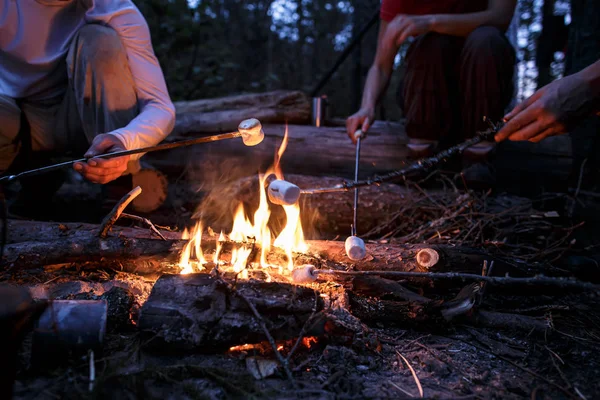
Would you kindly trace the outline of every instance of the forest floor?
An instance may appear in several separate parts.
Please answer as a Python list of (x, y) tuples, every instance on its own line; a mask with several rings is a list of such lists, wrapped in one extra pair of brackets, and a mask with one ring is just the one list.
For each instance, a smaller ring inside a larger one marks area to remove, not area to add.
[[(254, 378), (252, 363), (258, 360), (274, 360), (272, 352), (265, 348), (219, 354), (158, 355), (143, 351), (143, 340), (128, 321), (113, 325), (106, 339), (104, 354), (97, 356), (96, 381), (90, 391), (88, 360), (80, 359), (50, 371), (35, 371), (29, 364), (30, 339), (26, 340), (20, 355), (20, 367), (15, 389), (16, 399), (72, 399), (95, 398), (126, 399), (214, 399), (237, 398), (319, 399), (454, 398), (459, 399), (476, 398), (598, 398), (600, 394), (600, 303), (597, 293), (554, 292), (541, 295), (522, 293), (511, 295), (496, 293), (490, 289), (481, 308), (530, 316), (546, 322), (549, 328), (543, 333), (519, 329), (492, 329), (454, 323), (449, 327), (376, 325), (371, 327), (381, 343), (380, 349), (376, 350), (323, 340), (297, 352), (292, 361), (296, 388), (279, 368), (263, 380)], [(134, 298), (134, 308), (138, 308), (150, 292), (153, 282), (134, 275), (111, 271), (84, 271), (74, 267), (60, 270), (42, 270), (0, 277), (2, 281), (17, 283), (42, 291), (54, 298), (97, 298), (103, 295), (111, 302), (110, 289), (118, 285)], [(94, 198), (97, 188), (72, 182), (61, 190), (69, 196), (57, 196), (54, 220), (98, 222), (105, 212), (98, 208)], [(182, 228), (187, 225), (202, 196), (190, 183), (183, 179), (171, 186), (167, 204), (148, 217), (157, 224)], [(561, 259), (574, 254), (597, 260), (598, 223), (588, 219), (586, 226), (574, 232), (568, 240), (578, 239), (579, 252), (572, 245), (561, 255)], [(597, 281), (597, 261), (596, 268), (587, 273)], [(569, 219), (572, 227), (576, 216)]]

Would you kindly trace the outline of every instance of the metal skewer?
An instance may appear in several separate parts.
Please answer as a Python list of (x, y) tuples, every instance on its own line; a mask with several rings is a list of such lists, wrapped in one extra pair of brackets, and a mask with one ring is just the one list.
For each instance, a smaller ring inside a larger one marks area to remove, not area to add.
[[(359, 130), (354, 134), (357, 139), (355, 161), (355, 172), (354, 183), (358, 182), (361, 144), (362, 131)], [(357, 210), (358, 202), (359, 188), (355, 186), (354, 193), (353, 216), (353, 224), (351, 228), (351, 235), (356, 237), (357, 227)]]
[(24, 177), (42, 174), (70, 166), (76, 163), (89, 161), (91, 159), (110, 159), (124, 156), (172, 149), (194, 145), (241, 137), (247, 146), (252, 146), (261, 142), (264, 135), (259, 121), (255, 119), (242, 121), (238, 127), (238, 131), (199, 138), (161, 144), (154, 146), (103, 154), (91, 157), (78, 159), (55, 164), (22, 172), (17, 174), (0, 177), (0, 182), (10, 182)]
[[(351, 227), (351, 236), (348, 237), (345, 242), (345, 248), (347, 256), (354, 261), (362, 260), (366, 255), (366, 248), (363, 240), (357, 236), (357, 219), (358, 197), (359, 191), (358, 187), (355, 187), (354, 192), (353, 219), (353, 223)], [(357, 130), (354, 134), (354, 136), (357, 140), (355, 162), (355, 172), (354, 183), (358, 182), (360, 158), (361, 140), (363, 133), (361, 130)]]

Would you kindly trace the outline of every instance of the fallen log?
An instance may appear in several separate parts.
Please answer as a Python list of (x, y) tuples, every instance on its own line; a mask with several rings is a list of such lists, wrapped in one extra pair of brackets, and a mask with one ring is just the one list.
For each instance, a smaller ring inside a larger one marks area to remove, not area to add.
[[(258, 343), (266, 340), (265, 333), (244, 299), (232, 292), (217, 279), (206, 274), (193, 274), (191, 275), (164, 275), (156, 282), (148, 299), (142, 308), (138, 324), (140, 331), (149, 339), (147, 345), (149, 349), (162, 350), (221, 352), (233, 346), (249, 343)], [(274, 340), (284, 340), (296, 338), (311, 315), (324, 309), (324, 302), (313, 289), (281, 283), (249, 281), (236, 283), (235, 290), (250, 300), (265, 322)], [(323, 324), (308, 330), (307, 335), (322, 333)]]
[[(353, 191), (333, 193), (324, 193), (301, 196), (299, 203), (305, 236), (309, 238), (334, 237), (338, 235), (344, 238), (349, 235), (353, 216)], [(256, 175), (235, 181), (217, 184), (209, 191), (197, 208), (194, 218), (203, 220), (205, 226), (209, 226), (218, 231), (231, 226), (232, 217), (238, 205), (242, 202), (248, 214), (259, 207), (259, 180)], [(384, 226), (389, 222), (389, 218), (405, 204), (410, 197), (409, 191), (400, 185), (387, 184), (376, 187), (368, 187), (361, 190), (359, 195), (361, 210), (357, 215), (358, 236), (378, 226)], [(334, 177), (320, 177), (291, 174), (286, 174), (285, 179), (301, 188), (326, 187), (341, 183), (342, 179)], [(271, 215), (272, 227), (280, 230), (286, 221), (283, 207), (271, 205)]]
[(280, 123), (307, 124), (310, 119), (310, 112), (311, 106), (309, 98), (301, 91), (275, 91), (265, 93), (249, 94), (210, 99), (176, 102), (176, 121), (173, 135), (183, 135), (196, 132), (211, 133), (237, 130), (238, 125), (242, 120), (250, 118), (257, 118), (263, 123)]
[[(35, 222), (29, 221), (10, 220), (8, 225), (9, 239), (4, 252), (3, 265), (18, 268), (34, 268), (49, 265), (78, 262), (82, 263), (99, 262), (109, 266), (110, 262), (116, 262), (121, 270), (143, 274), (150, 271), (155, 272), (174, 266), (186, 241), (181, 239), (181, 233), (161, 231), (167, 240), (158, 240), (149, 229), (129, 228), (114, 226), (110, 236), (104, 239), (98, 238), (99, 226), (92, 224)], [(367, 243), (367, 258), (354, 263), (346, 257), (343, 241), (314, 241), (308, 241), (309, 250), (307, 254), (295, 254), (294, 265), (312, 264), (318, 267), (338, 269), (350, 266), (355, 270), (371, 271), (376, 270), (416, 272), (448, 272), (481, 274), (483, 260), (495, 260), (488, 253), (475, 249), (438, 245), (384, 244)], [(539, 272), (532, 267), (520, 268), (496, 258), (494, 269), (496, 276), (508, 273), (513, 277)], [(286, 257), (283, 251), (274, 248), (268, 255), (268, 261), (274, 265), (286, 265)], [(418, 256), (424, 249), (435, 252), (438, 260), (435, 264), (425, 266)], [(216, 237), (205, 236), (202, 242), (204, 252), (210, 254), (215, 253)], [(420, 278), (412, 280), (416, 283), (430, 285), (429, 279)], [(437, 282), (435, 286), (443, 288), (445, 284)]]
[[(273, 162), (274, 155), (279, 148), (285, 135), (286, 125), (272, 125), (264, 123), (263, 128), (266, 137), (260, 145), (248, 149), (240, 140), (230, 140), (162, 152), (149, 153), (144, 158), (147, 162), (163, 172), (176, 177), (186, 170), (192, 182), (200, 182), (206, 186), (222, 181), (225, 176), (231, 181), (244, 177), (254, 175), (259, 171), (265, 171)], [(288, 144), (280, 164), (286, 174), (299, 174), (317, 176), (338, 176), (342, 178), (352, 178), (354, 173), (355, 147), (348, 138), (344, 127), (316, 127), (308, 125), (289, 125), (287, 129), (288, 135)], [(369, 138), (365, 140), (361, 149), (360, 172), (362, 178), (406, 166), (408, 152), (406, 146), (407, 141), (402, 124), (388, 122), (376, 121), (369, 130)], [(173, 134), (168, 140), (178, 140), (183, 139), (182, 135)]]

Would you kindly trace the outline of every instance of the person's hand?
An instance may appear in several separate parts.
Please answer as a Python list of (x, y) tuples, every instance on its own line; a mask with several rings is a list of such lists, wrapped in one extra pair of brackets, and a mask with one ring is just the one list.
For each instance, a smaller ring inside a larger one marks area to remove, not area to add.
[(347, 118), (346, 123), (346, 127), (347, 133), (350, 138), (355, 145), (356, 143), (356, 139), (354, 135), (358, 129), (362, 130), (363, 134), (363, 138), (365, 138), (367, 132), (374, 120), (375, 113), (373, 109), (367, 108), (362, 108), (354, 114)]
[(390, 22), (386, 30), (383, 40), (384, 46), (391, 48), (398, 48), (401, 44), (405, 42), (407, 38), (421, 35), (431, 31), (432, 19), (430, 15), (423, 15), (419, 16), (415, 15), (398, 15)]
[(543, 87), (526, 100), (517, 106), (508, 114), (504, 117), (505, 125), (495, 136), (496, 143), (505, 140), (538, 142), (547, 137), (566, 133), (579, 119), (593, 112), (591, 106), (592, 94), (588, 83), (577, 75), (571, 75), (553, 82)]
[(90, 147), (83, 157), (90, 158), (86, 163), (74, 163), (74, 169), (90, 182), (95, 183), (104, 184), (112, 181), (120, 177), (126, 171), (130, 156), (125, 156), (107, 159), (92, 158), (95, 156), (103, 154), (126, 150), (126, 149), (119, 139), (113, 135), (107, 134), (101, 134), (95, 137)]

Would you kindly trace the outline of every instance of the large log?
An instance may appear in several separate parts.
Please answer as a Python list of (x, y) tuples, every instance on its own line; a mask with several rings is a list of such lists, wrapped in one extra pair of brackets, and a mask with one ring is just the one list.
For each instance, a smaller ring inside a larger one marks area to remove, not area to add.
[[(274, 155), (281, 144), (286, 130), (286, 125), (276, 125), (264, 124), (265, 139), (261, 144), (250, 148), (244, 145), (241, 140), (232, 140), (222, 141), (163, 152), (150, 153), (145, 156), (146, 160), (154, 166), (169, 175), (178, 176), (185, 170), (191, 173), (190, 178), (195, 182), (201, 182), (206, 185), (225, 179), (233, 180), (252, 175), (265, 170), (273, 163)], [(316, 127), (308, 125), (288, 125), (288, 145), (281, 161), (283, 171), (288, 174), (298, 174), (318, 176), (339, 176), (343, 178), (354, 178), (355, 147), (346, 135), (345, 128), (341, 126)], [(376, 121), (370, 129), (368, 138), (363, 143), (361, 150), (360, 171), (361, 177), (401, 168), (406, 165), (408, 153), (406, 146), (407, 139), (402, 124), (389, 122)], [(168, 140), (180, 140), (183, 136), (174, 134)]]
[[(3, 265), (21, 268), (32, 268), (55, 264), (99, 262), (109, 267), (114, 263), (122, 270), (140, 273), (168, 271), (169, 266), (174, 268), (182, 248), (186, 241), (180, 239), (180, 233), (164, 232), (167, 241), (152, 238), (150, 230), (135, 228), (127, 228), (115, 226), (110, 236), (104, 239), (98, 238), (99, 226), (92, 224), (34, 222), (11, 220), (9, 224), (9, 244), (5, 246)], [(308, 254), (295, 254), (294, 265), (311, 264), (326, 268), (336, 268), (352, 266), (355, 270), (385, 270), (392, 271), (437, 272), (444, 271), (474, 273), (481, 273), (484, 259), (490, 261), (495, 259), (485, 252), (475, 249), (441, 245), (382, 244), (374, 243), (367, 243), (367, 258), (354, 263), (346, 257), (343, 241), (320, 241), (310, 240)], [(497, 260), (493, 270), (496, 275), (502, 275), (508, 272), (514, 276), (537, 272), (529, 267), (520, 267)], [(438, 256), (438, 261), (431, 265), (426, 265), (418, 256), (423, 249), (432, 249)], [(282, 250), (273, 249), (267, 259), (274, 265), (285, 265), (285, 256)], [(215, 249), (215, 237), (205, 237), (201, 243), (205, 253), (213, 254)], [(415, 283), (426, 282), (422, 279), (414, 279)]]
[[(301, 196), (299, 203), (305, 236), (309, 238), (332, 238), (338, 235), (343, 239), (350, 234), (350, 227), (353, 215), (353, 192), (324, 193)], [(217, 231), (231, 227), (233, 213), (241, 202), (250, 215), (258, 208), (259, 196), (259, 180), (256, 175), (233, 182), (227, 182), (216, 185), (209, 191), (198, 206), (194, 217), (202, 219), (206, 226), (210, 226)], [(360, 203), (357, 226), (359, 236), (377, 227), (387, 225), (392, 215), (411, 199), (410, 192), (403, 186), (392, 184), (385, 184), (380, 186), (367, 187), (360, 190), (359, 199)], [(332, 177), (320, 177), (292, 174), (286, 174), (284, 178), (302, 188), (327, 187), (341, 183), (343, 179)], [(283, 207), (271, 205), (271, 221), (276, 229), (281, 227), (285, 222), (285, 213)]]
[(142, 308), (138, 324), (142, 333), (149, 338), (148, 344), (149, 348), (187, 351), (194, 350), (209, 352), (221, 352), (233, 346), (249, 343), (258, 343), (266, 340), (265, 333), (246, 302), (237, 292), (250, 301), (265, 321), (270, 334), (277, 340), (295, 339), (314, 310), (318, 312), (324, 308), (323, 300), (317, 295), (313, 289), (274, 282), (238, 282), (233, 292), (219, 280), (205, 274), (191, 275), (164, 275), (156, 282), (148, 299)]
[(257, 118), (263, 123), (284, 123), (305, 124), (309, 122), (311, 105), (308, 97), (300, 91), (274, 91), (272, 92), (242, 95), (219, 98), (180, 102), (175, 103), (177, 117), (173, 134), (178, 135), (201, 132), (213, 132), (235, 131), (242, 120), (250, 118)]

